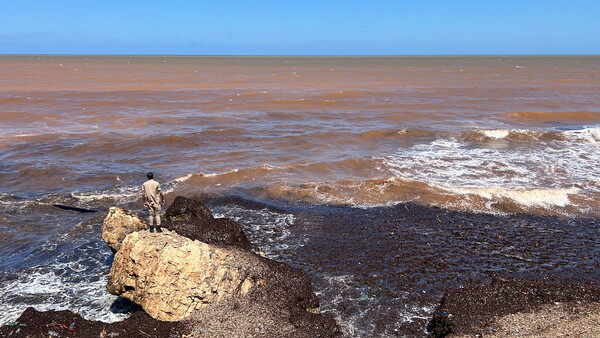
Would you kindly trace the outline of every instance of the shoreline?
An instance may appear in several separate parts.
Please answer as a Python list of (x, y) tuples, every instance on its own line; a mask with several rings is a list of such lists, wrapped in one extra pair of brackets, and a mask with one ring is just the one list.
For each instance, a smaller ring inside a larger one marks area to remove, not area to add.
[[(427, 333), (414, 328), (413, 336), (444, 337), (503, 337), (516, 335), (531, 337), (551, 337), (563, 335), (574, 335), (578, 337), (597, 337), (600, 332), (600, 288), (588, 285), (561, 284), (504, 277), (496, 277), (490, 284), (473, 283), (463, 288), (447, 292), (442, 299), (432, 318), (427, 321)], [(0, 327), (0, 335), (15, 337), (107, 337), (167, 337), (175, 335), (182, 337), (196, 337), (199, 331), (195, 332), (198, 323), (193, 319), (176, 322), (157, 321), (141, 310), (133, 313), (130, 317), (121, 322), (107, 323), (83, 319), (81, 316), (70, 311), (38, 311), (29, 307), (14, 323)], [(250, 337), (266, 337), (262, 332), (245, 336)], [(213, 335), (199, 335), (211, 337), (215, 336), (213, 330)], [(234, 306), (228, 310), (236, 311)]]
[[(312, 278), (314, 288), (324, 302), (323, 310), (333, 311), (338, 322), (349, 336), (365, 323), (376, 326), (368, 333), (373, 335), (406, 334), (410, 336), (423, 336), (432, 311), (400, 313), (393, 312), (395, 308), (436, 307), (449, 289), (489, 283), (496, 274), (482, 266), (493, 263), (505, 275), (552, 284), (566, 282), (588, 285), (599, 271), (586, 257), (593, 254), (593, 248), (586, 248), (597, 229), (588, 226), (593, 219), (567, 219), (526, 215), (501, 216), (454, 211), (411, 204), (363, 209), (344, 206), (331, 206), (267, 204), (234, 196), (204, 199), (212, 211), (224, 217), (237, 217), (252, 243), (269, 248), (270, 256), (306, 271)], [(293, 215), (293, 221), (282, 228), (282, 224), (253, 229), (256, 219), (278, 218), (289, 221), (288, 215)], [(398, 315), (412, 315), (412, 321), (398, 326)], [(374, 307), (384, 310), (376, 317), (371, 311)], [(357, 313), (365, 317), (363, 322), (355, 321)], [(570, 265), (562, 262), (578, 254)], [(335, 278), (341, 275), (353, 278), (341, 281)], [(556, 249), (571, 246), (566, 254)]]

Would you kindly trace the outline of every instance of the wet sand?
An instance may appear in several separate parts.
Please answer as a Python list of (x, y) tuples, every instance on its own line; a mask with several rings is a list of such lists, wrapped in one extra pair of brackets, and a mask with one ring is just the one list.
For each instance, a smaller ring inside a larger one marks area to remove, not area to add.
[(488, 331), (491, 332), (484, 337), (502, 337), (511, 336), (534, 337), (555, 337), (568, 336), (584, 338), (592, 338), (600, 336), (600, 302), (582, 304), (574, 303), (550, 305), (543, 306), (538, 310), (531, 313), (520, 313), (508, 315), (497, 320)]

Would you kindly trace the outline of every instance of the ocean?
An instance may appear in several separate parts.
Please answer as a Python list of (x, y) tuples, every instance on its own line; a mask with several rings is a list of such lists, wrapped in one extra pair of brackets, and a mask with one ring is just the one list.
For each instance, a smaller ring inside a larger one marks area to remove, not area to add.
[[(162, 185), (169, 203), (178, 195), (202, 198), (216, 216), (232, 218), (242, 224), (249, 237), (271, 257), (307, 271), (324, 310), (333, 313), (348, 337), (424, 335), (425, 324), (445, 290), (459, 287), (472, 280), (488, 280), (495, 274), (596, 283), (600, 280), (599, 208), (600, 188), (600, 56), (460, 56), (336, 57), (62, 56), (0, 55), (0, 281), (1, 325), (15, 320), (26, 307), (73, 310), (92, 320), (117, 321), (126, 317), (127, 308), (104, 289), (113, 255), (100, 238), (102, 220), (108, 207), (115, 205), (143, 214), (139, 191), (149, 170)], [(97, 213), (83, 213), (55, 208), (53, 203), (92, 209)]]

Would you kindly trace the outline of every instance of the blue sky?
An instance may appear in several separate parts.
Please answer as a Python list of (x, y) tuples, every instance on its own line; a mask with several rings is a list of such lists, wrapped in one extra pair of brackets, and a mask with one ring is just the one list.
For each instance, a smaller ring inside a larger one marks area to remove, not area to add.
[(461, 54), (600, 54), (600, 0), (517, 0), (412, 0), (280, 1), (186, 1), (68, 0), (14, 0), (3, 2), (0, 13), (0, 54), (168, 54), (219, 55), (420, 55)]

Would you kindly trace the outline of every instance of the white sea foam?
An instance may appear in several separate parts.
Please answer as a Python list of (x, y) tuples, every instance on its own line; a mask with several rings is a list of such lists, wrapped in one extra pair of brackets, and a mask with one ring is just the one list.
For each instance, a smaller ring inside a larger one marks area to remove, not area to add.
[(293, 214), (279, 213), (264, 209), (257, 210), (253, 209), (247, 209), (240, 206), (225, 206), (214, 208), (213, 213), (216, 218), (227, 217), (241, 224), (247, 230), (246, 233), (252, 242), (258, 245), (265, 253), (269, 258), (280, 259), (286, 257), (287, 253), (304, 244), (304, 239), (299, 239), (295, 241), (289, 239), (295, 219)]
[(188, 174), (174, 179), (173, 181), (176, 183), (179, 183), (187, 181), (187, 180), (193, 176), (193, 174)]
[(109, 294), (106, 290), (107, 276), (103, 275), (98, 279), (85, 282), (72, 282), (60, 276), (54, 271), (34, 272), (21, 276), (16, 280), (11, 280), (0, 283), (0, 287), (4, 291), (0, 298), (0, 302), (4, 305), (3, 310), (0, 314), (0, 324), (4, 325), (15, 320), (28, 307), (32, 306), (40, 311), (53, 310), (70, 310), (80, 314), (88, 320), (98, 320), (106, 322), (113, 322), (125, 319), (128, 315), (110, 312), (111, 304), (119, 297)]
[(487, 137), (498, 139), (504, 138), (510, 134), (509, 130), (497, 129), (499, 130), (485, 130), (484, 129), (483, 134)]
[(239, 169), (235, 169), (220, 173), (202, 173), (201, 176), (206, 177), (215, 177), (223, 175), (226, 175), (239, 172)]
[[(394, 155), (383, 158), (386, 167), (392, 174), (400, 179), (423, 182), (433, 187), (440, 187), (453, 194), (473, 194), (492, 201), (507, 199), (526, 207), (565, 207), (571, 205), (571, 196), (576, 195), (580, 197), (600, 194), (600, 185), (596, 184), (595, 177), (600, 176), (600, 148), (597, 139), (600, 135), (600, 128), (587, 128), (583, 129), (563, 131), (564, 139), (558, 139), (551, 142), (532, 142), (514, 147), (504, 147), (496, 148), (485, 145), (474, 145), (452, 137), (442, 138), (429, 143), (418, 144), (408, 149), (403, 149)], [(506, 133), (503, 131), (491, 134), (500, 137)]]
[(261, 169), (266, 170), (270, 170), (268, 171), (275, 170), (280, 170), (286, 168), (283, 166), (279, 166), (267, 164), (265, 164), (261, 166)]
[(579, 129), (573, 130), (567, 130), (562, 132), (568, 141), (575, 143), (592, 145), (597, 146), (600, 141), (600, 127), (590, 127), (588, 128)]
[[(0, 303), (4, 305), (3, 310), (0, 314), (0, 324), (14, 321), (24, 309), (31, 306), (41, 311), (48, 310), (68, 310), (78, 313), (88, 320), (98, 320), (106, 322), (122, 321), (127, 315), (112, 312), (111, 307), (118, 297), (110, 294), (105, 290), (108, 276), (108, 268), (105, 263), (111, 254), (102, 241), (97, 239), (73, 238), (67, 234), (62, 234), (51, 241), (57, 245), (49, 245), (44, 250), (43, 256), (48, 257), (48, 262), (40, 266), (11, 271), (0, 277), (0, 288), (5, 291), (0, 295)], [(83, 221), (74, 227), (82, 226), (89, 227), (82, 233), (94, 238), (92, 226), (97, 229), (96, 226)]]
[(589, 128), (587, 130), (593, 139), (594, 140), (597, 142), (600, 142), (600, 128)]
[(5, 208), (9, 210), (23, 210), (36, 205), (43, 204), (45, 204), (37, 200), (21, 200), (17, 201), (13, 200), (6, 200), (0, 197), (0, 205)]
[(106, 190), (101, 191), (83, 192), (72, 192), (71, 195), (72, 197), (85, 202), (95, 201), (107, 199), (114, 200), (120, 203), (131, 201), (139, 196), (139, 187), (127, 186), (121, 186), (123, 187), (114, 188)]
[(17, 138), (30, 137), (34, 137), (40, 135), (40, 134), (22, 133), (18, 133), (20, 134), (1, 134), (0, 137), (5, 138)]
[[(315, 282), (318, 286), (315, 293), (322, 301), (321, 306), (322, 310), (332, 313), (340, 325), (345, 336), (353, 337), (372, 336), (376, 328), (374, 323), (365, 318), (371, 318), (385, 313), (387, 317), (396, 317), (395, 325), (387, 328), (387, 335), (397, 335), (403, 323), (412, 322), (416, 320), (430, 318), (434, 309), (430, 306), (422, 306), (408, 302), (401, 294), (389, 304), (381, 305), (376, 288), (366, 286), (362, 283), (355, 280), (355, 276), (347, 275), (324, 276)], [(353, 313), (345, 313), (339, 310), (348, 302), (352, 303)], [(408, 291), (404, 295), (409, 296)]]
[(461, 194), (473, 194), (490, 200), (509, 199), (521, 205), (531, 207), (550, 207), (555, 206), (564, 207), (569, 204), (569, 195), (576, 195), (581, 189), (574, 187), (568, 188), (516, 190), (511, 190), (497, 187), (481, 188), (462, 188), (448, 187), (447, 190)]

